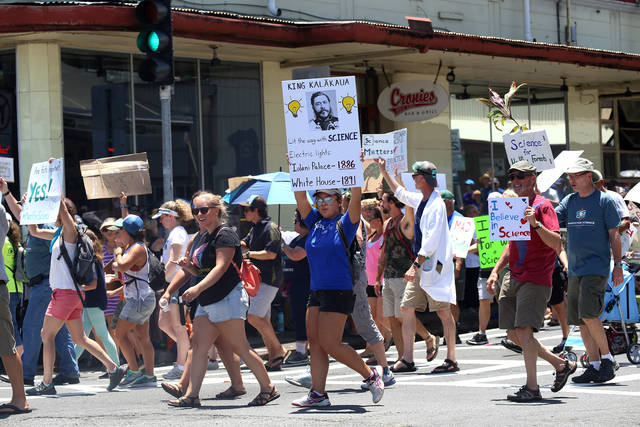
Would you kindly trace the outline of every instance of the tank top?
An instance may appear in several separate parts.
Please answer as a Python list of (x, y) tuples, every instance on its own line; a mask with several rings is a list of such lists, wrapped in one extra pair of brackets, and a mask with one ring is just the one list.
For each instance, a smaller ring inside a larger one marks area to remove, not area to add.
[(366, 255), (366, 271), (369, 285), (375, 285), (378, 268), (378, 263), (381, 250), (384, 240), (384, 236), (380, 235), (377, 240), (373, 241), (367, 241), (366, 246), (367, 246)]
[[(148, 258), (143, 267), (137, 271), (129, 270), (124, 273), (125, 288), (124, 289), (124, 297), (127, 299), (139, 299), (155, 292), (149, 287), (149, 265)], [(146, 248), (143, 243), (137, 242), (130, 246), (123, 252), (126, 254), (136, 245), (141, 245), (145, 250), (145, 257), (147, 257), (147, 253)]]
[(412, 255), (409, 250), (413, 243), (411, 239), (407, 239), (402, 232), (400, 228), (400, 218), (396, 219), (395, 218), (390, 221), (384, 234), (386, 241), (384, 255), (386, 259), (386, 264), (384, 272), (384, 277), (389, 278), (402, 278), (411, 265), (413, 261)]

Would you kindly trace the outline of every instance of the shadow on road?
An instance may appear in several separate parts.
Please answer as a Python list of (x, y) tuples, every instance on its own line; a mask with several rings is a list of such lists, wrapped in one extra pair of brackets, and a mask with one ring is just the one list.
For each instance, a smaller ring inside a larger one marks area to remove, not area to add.
[[(319, 407), (301, 408), (297, 410), (290, 412), (290, 414), (319, 413), (349, 414), (362, 414), (368, 412), (366, 406), (356, 405), (334, 405), (326, 407)], [(373, 404), (368, 406), (374, 406)]]

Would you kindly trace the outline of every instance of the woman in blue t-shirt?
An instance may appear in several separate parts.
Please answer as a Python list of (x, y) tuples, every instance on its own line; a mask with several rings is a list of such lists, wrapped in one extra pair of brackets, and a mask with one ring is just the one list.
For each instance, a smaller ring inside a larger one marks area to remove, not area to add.
[(307, 333), (310, 349), (311, 361), (312, 386), (307, 396), (292, 402), (294, 406), (306, 407), (317, 406), (329, 406), (330, 402), (325, 390), (329, 361), (329, 355), (361, 374), (372, 392), (374, 404), (382, 398), (384, 385), (377, 372), (368, 367), (352, 347), (341, 342), (346, 319), (353, 309), (355, 300), (349, 257), (339, 231), (340, 225), (344, 232), (343, 236), (350, 246), (355, 237), (360, 219), (361, 209), (361, 187), (352, 187), (351, 192), (351, 199), (346, 213), (342, 216), (340, 210), (342, 195), (340, 189), (325, 189), (316, 191), (313, 195), (316, 207), (311, 206), (304, 191), (296, 191), (295, 195), (298, 209), (305, 224), (310, 231), (305, 246), (311, 277), (310, 294), (307, 309)]

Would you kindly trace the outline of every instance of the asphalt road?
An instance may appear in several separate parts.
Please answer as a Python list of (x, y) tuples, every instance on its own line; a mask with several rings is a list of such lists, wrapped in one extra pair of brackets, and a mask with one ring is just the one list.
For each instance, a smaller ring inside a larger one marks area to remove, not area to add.
[[(0, 423), (35, 426), (196, 425), (255, 426), (272, 425), (287, 426), (316, 425), (456, 425), (602, 425), (637, 425), (640, 417), (637, 409), (640, 395), (640, 365), (631, 365), (624, 354), (616, 356), (620, 366), (614, 381), (601, 385), (574, 386), (569, 383), (557, 394), (548, 390), (553, 380), (553, 368), (544, 361), (538, 362), (538, 376), (543, 398), (541, 402), (522, 404), (506, 401), (506, 395), (518, 389), (524, 382), (525, 377), (522, 356), (503, 348), (499, 343), (504, 333), (498, 330), (489, 331), (490, 345), (474, 347), (463, 344), (457, 346), (457, 356), (461, 371), (453, 374), (430, 375), (431, 369), (442, 362), (445, 351), (442, 347), (436, 361), (427, 363), (424, 357), (425, 349), (423, 341), (416, 345), (418, 372), (397, 375), (397, 384), (387, 389), (381, 402), (373, 405), (370, 393), (361, 391), (359, 375), (338, 363), (331, 363), (327, 389), (332, 403), (331, 407), (302, 409), (291, 406), (291, 401), (304, 395), (307, 391), (284, 382), (284, 377), (304, 373), (305, 367), (288, 368), (272, 374), (271, 378), (281, 392), (280, 398), (264, 407), (249, 407), (245, 406), (259, 391), (250, 371), (242, 371), (248, 394), (232, 401), (218, 401), (212, 397), (229, 386), (224, 368), (207, 372), (202, 391), (202, 409), (175, 409), (167, 406), (168, 395), (158, 386), (153, 388), (106, 391), (106, 380), (96, 379), (101, 372), (82, 372), (81, 384), (57, 387), (57, 396), (30, 398), (31, 414), (12, 416)], [(538, 336), (542, 343), (551, 347), (559, 342), (560, 334), (558, 327), (541, 331)], [(11, 395), (8, 384), (0, 383), (0, 401), (7, 401)], [(388, 354), (389, 360), (396, 360), (395, 348), (391, 348)], [(156, 369), (157, 376), (168, 371), (169, 366)]]

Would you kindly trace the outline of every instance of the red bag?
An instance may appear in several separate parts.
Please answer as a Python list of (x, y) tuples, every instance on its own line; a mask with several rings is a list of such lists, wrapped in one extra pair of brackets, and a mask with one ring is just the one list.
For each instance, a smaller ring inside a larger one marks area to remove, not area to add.
[(232, 263), (235, 268), (237, 272), (241, 282), (247, 293), (251, 297), (255, 297), (258, 293), (261, 281), (261, 277), (259, 268), (254, 265), (251, 261), (247, 259), (243, 259), (240, 269), (233, 260)]

